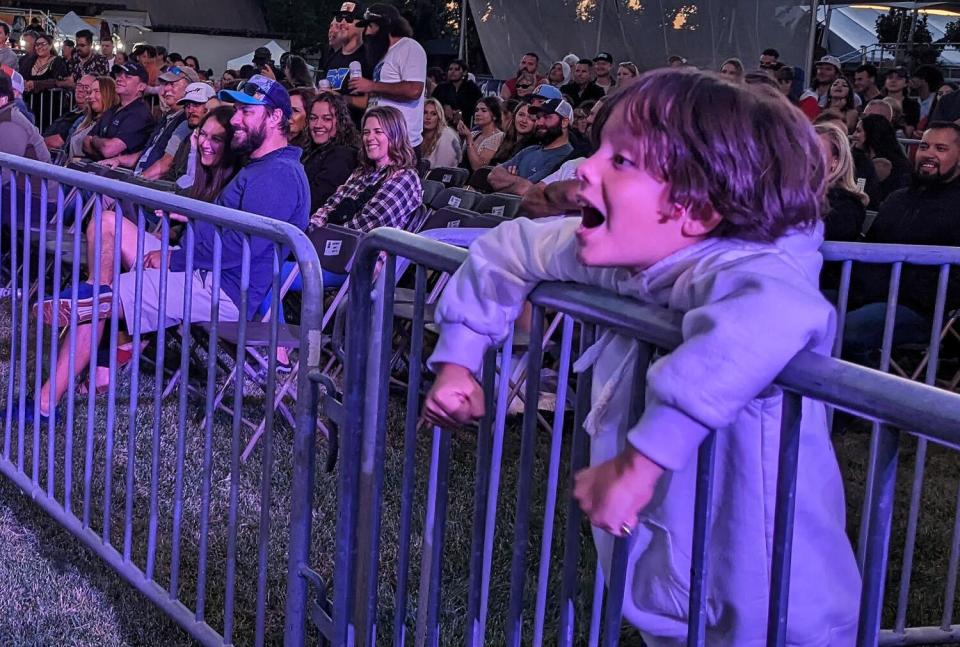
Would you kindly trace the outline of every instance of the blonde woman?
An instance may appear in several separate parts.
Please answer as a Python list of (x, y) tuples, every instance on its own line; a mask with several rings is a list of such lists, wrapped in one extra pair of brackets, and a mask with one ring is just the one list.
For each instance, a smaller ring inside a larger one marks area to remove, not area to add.
[(456, 132), (447, 125), (442, 104), (436, 98), (425, 99), (424, 106), (422, 155), (429, 163), (431, 168), (440, 167), (458, 167), (463, 154), (462, 144)]
[(71, 158), (81, 158), (85, 156), (83, 150), (83, 141), (93, 128), (99, 119), (106, 111), (115, 107), (119, 104), (119, 100), (114, 79), (108, 76), (100, 76), (88, 88), (87, 102), (84, 108), (84, 116), (81, 122), (75, 126), (69, 140), (69, 152)]
[(836, 241), (854, 241), (859, 240), (866, 214), (866, 206), (869, 201), (867, 194), (859, 187), (855, 179), (853, 154), (844, 127), (837, 121), (814, 124), (814, 128), (819, 137), (826, 167), (827, 183), (827, 201), (829, 205), (825, 218), (825, 239)]

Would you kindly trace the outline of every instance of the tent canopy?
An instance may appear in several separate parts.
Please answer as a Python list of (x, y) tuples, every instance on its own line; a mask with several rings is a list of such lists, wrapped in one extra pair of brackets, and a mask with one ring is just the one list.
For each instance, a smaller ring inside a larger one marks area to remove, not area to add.
[(89, 30), (95, 33), (95, 38), (99, 38), (99, 28), (94, 26), (80, 18), (75, 12), (71, 11), (57, 21), (57, 29), (64, 37), (73, 39), (78, 31)]
[[(247, 54), (227, 61), (227, 69), (240, 69), (243, 65), (252, 64), (255, 49)], [(279, 61), (281, 56), (287, 51), (280, 46), (276, 41), (272, 40), (260, 46), (270, 49), (272, 57), (275, 62)]]

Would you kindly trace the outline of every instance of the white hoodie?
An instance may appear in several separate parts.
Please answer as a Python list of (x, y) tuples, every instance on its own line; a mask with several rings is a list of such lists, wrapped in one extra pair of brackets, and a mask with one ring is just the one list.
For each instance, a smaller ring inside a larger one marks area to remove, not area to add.
[[(485, 348), (502, 342), (532, 289), (541, 281), (567, 281), (589, 284), (682, 313), (682, 345), (650, 366), (644, 415), (628, 429), (629, 398), (638, 345), (631, 339), (608, 332), (579, 359), (576, 370), (594, 365), (592, 410), (584, 425), (592, 437), (591, 464), (615, 457), (627, 442), (667, 469), (632, 538), (623, 616), (642, 631), (649, 645), (685, 644), (692, 540), (697, 448), (709, 429), (718, 429), (711, 543), (708, 549), (707, 645), (764, 645), (766, 635), (780, 431), (781, 391), (770, 384), (797, 352), (807, 349), (828, 355), (835, 331), (835, 311), (818, 292), (821, 232), (791, 234), (771, 245), (712, 237), (673, 254), (642, 272), (621, 268), (589, 268), (576, 259), (576, 217), (543, 223), (520, 219), (506, 223), (473, 242), (469, 257), (447, 286), (436, 313), (443, 334), (429, 363), (453, 362), (479, 373)], [(856, 635), (860, 580), (851, 545), (845, 533), (843, 485), (830, 440), (823, 404), (804, 399), (788, 619), (788, 645), (852, 645)], [(609, 570), (614, 538), (595, 529), (594, 536), (603, 569)]]

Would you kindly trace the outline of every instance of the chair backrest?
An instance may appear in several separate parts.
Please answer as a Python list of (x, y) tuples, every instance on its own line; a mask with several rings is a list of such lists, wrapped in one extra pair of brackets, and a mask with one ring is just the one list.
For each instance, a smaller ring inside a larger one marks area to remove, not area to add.
[(485, 166), (475, 171), (469, 179), (468, 186), (483, 193), (487, 193), (492, 192), (492, 188), (489, 184), (488, 179), (489, 175), (494, 167), (492, 166)]
[(430, 180), (439, 181), (447, 187), (460, 187), (464, 186), (469, 178), (470, 174), (468, 170), (462, 168), (446, 167), (435, 167), (428, 172), (426, 178)]
[(445, 207), (452, 207), (472, 210), (479, 197), (477, 193), (460, 188), (446, 188), (437, 195), (430, 205), (433, 209), (439, 209)]
[(316, 249), (322, 268), (332, 273), (341, 274), (348, 274), (351, 261), (358, 244), (363, 235), (361, 232), (336, 225), (328, 225), (318, 228), (311, 228), (308, 232), (308, 236)]
[(422, 179), (426, 177), (430, 170), (430, 164), (429, 160), (425, 159), (420, 159), (417, 163), (417, 168), (418, 174)]
[(466, 227), (463, 221), (469, 221), (473, 216), (480, 215), (465, 209), (453, 207), (443, 207), (431, 213), (419, 231), (424, 231), (448, 228), (457, 228), (462, 226)]
[(495, 193), (480, 196), (472, 209), (482, 214), (490, 214), (509, 219), (516, 217), (522, 200), (519, 196), (501, 193)]
[(427, 205), (432, 205), (434, 201), (437, 197), (445, 188), (443, 184), (439, 182), (427, 179), (421, 181), (423, 192), (422, 204)]
[(872, 226), (872, 225), (878, 215), (878, 211), (873, 211), (867, 210), (865, 218), (860, 234), (864, 238)]
[(490, 214), (484, 214), (473, 212), (469, 212), (461, 222), (461, 226), (465, 228), (481, 229), (486, 228), (493, 228), (507, 221), (508, 219)]

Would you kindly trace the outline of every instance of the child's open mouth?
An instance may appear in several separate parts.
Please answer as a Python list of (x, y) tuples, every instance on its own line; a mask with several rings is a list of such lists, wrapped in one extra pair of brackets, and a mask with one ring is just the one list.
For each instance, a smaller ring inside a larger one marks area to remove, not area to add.
[(581, 209), (582, 213), (582, 227), (589, 229), (599, 227), (605, 222), (605, 218), (600, 211), (588, 205), (583, 205)]

